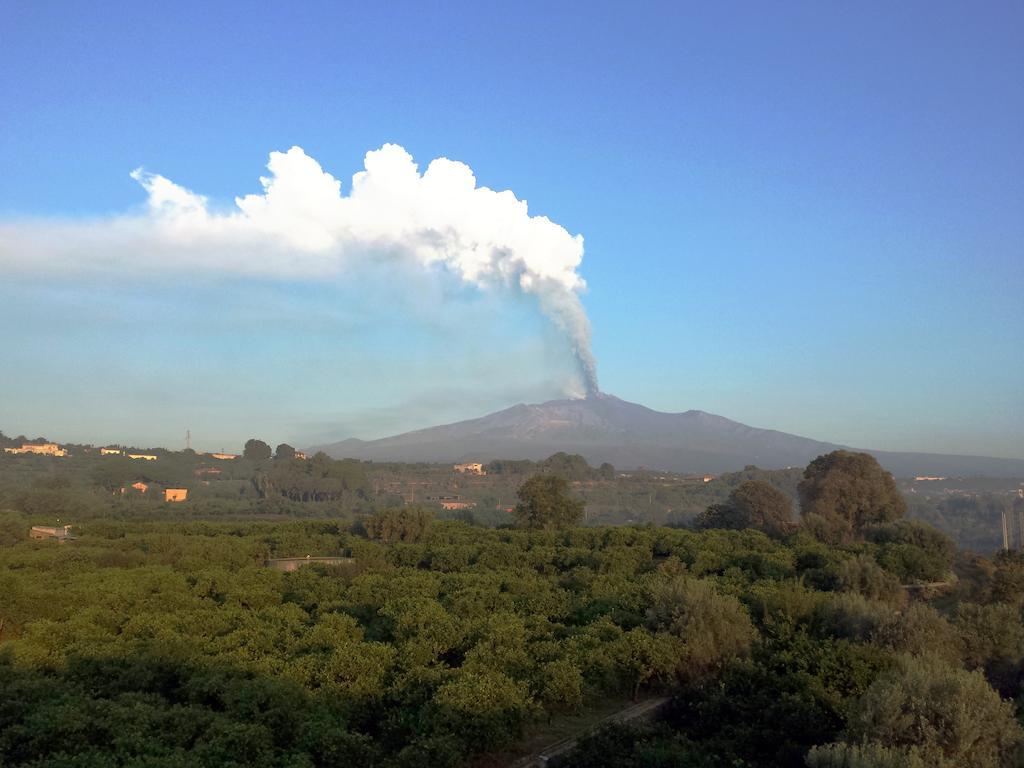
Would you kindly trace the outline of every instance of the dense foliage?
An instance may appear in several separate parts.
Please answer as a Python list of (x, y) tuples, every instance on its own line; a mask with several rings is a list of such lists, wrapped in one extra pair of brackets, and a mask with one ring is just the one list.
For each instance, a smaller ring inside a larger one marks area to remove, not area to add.
[[(814, 745), (854, 743), (866, 733), (882, 747), (903, 749), (900, 739), (871, 725), (869, 702), (892, 699), (883, 686), (905, 668), (925, 687), (958, 680), (989, 724), (1002, 737), (984, 748), (1007, 754), (1019, 736), (985, 674), (1009, 697), (1019, 697), (1024, 634), (1018, 602), (963, 603), (949, 617), (848, 572), (884, 571), (889, 540), (828, 548), (801, 533), (776, 542), (759, 532), (638, 528), (496, 531), (411, 517), (403, 510), (366, 520), (367, 537), (331, 522), (234, 523), (91, 523), (68, 545), (20, 540), (1, 549), (0, 757), (8, 764), (118, 765), (146, 759), (153, 765), (333, 765), (342, 760), (368, 765), (461, 765), (472, 754), (512, 743), (534, 722), (615, 696), (627, 699), (648, 690), (683, 691), (656, 729), (598, 737), (602, 765), (615, 765), (604, 738), (672, 760), (686, 754), (697, 765), (797, 765)], [(268, 556), (353, 554), (356, 564), (283, 573), (263, 567)], [(929, 660), (925, 676), (901, 659)], [(998, 566), (994, 574), (1020, 567), (1008, 559)]]
[(615, 475), (615, 467), (607, 462), (597, 468), (591, 467), (583, 456), (576, 454), (568, 454), (564, 452), (557, 452), (543, 461), (517, 460), (497, 460), (486, 464), (486, 471), (493, 474), (503, 475), (556, 474), (570, 481), (597, 480), (595, 479), (612, 480)]
[(837, 450), (817, 458), (809, 464), (798, 487), (801, 511), (806, 521), (813, 524), (820, 538), (836, 542), (845, 541), (861, 533), (869, 525), (889, 522), (903, 516), (906, 511), (906, 504), (891, 475), (880, 466), (875, 458), (868, 454)]
[(517, 493), (519, 501), (513, 511), (514, 518), (521, 527), (532, 529), (554, 529), (570, 527), (579, 523), (584, 516), (584, 503), (568, 494), (568, 483), (562, 476), (555, 474), (538, 474), (523, 483)]
[[(734, 654), (707, 685), (680, 678), (683, 689), (659, 724), (651, 726), (612, 725), (584, 739), (565, 764), (578, 768), (604, 766), (808, 766), (812, 768), (940, 768), (1024, 765), (1024, 649), (1024, 554), (1002, 553), (994, 564), (965, 558), (967, 582), (943, 599), (946, 615), (924, 602), (910, 602), (899, 582), (947, 585), (956, 552), (950, 539), (922, 522), (901, 520), (905, 508), (892, 480), (869, 455), (837, 451), (811, 462), (799, 486), (804, 535), (834, 546), (815, 555), (806, 550), (795, 560), (805, 568), (797, 584), (753, 582), (744, 599), (760, 630), (751, 655)], [(756, 509), (775, 490), (744, 483), (724, 504), (711, 506), (695, 523), (702, 529), (773, 528)], [(812, 564), (825, 563), (845, 549), (850, 555), (821, 571)], [(699, 634), (722, 646), (715, 633), (704, 627)], [(865, 549), (854, 555), (851, 544), (863, 540)], [(651, 595), (655, 605), (663, 584)]]
[(259, 439), (253, 438), (245, 442), (243, 453), (244, 458), (256, 461), (269, 459), (272, 454), (271, 446)]
[(695, 521), (695, 526), (701, 529), (714, 528), (726, 528), (738, 530), (753, 528), (772, 535), (780, 535), (790, 530), (793, 522), (792, 502), (789, 496), (767, 482), (749, 479), (741, 484), (731, 492), (725, 502), (709, 506)]
[[(800, 524), (791, 519), (787, 498), (750, 468), (737, 476), (722, 509), (704, 514), (698, 530), (650, 526), (577, 527), (583, 509), (578, 487), (554, 471), (521, 476), (519, 511), (500, 529), (444, 520), (416, 505), (377, 507), (364, 464), (316, 457), (304, 462), (279, 445), (277, 458), (225, 460), (214, 482), (236, 486), (237, 499), (218, 519), (188, 520), (179, 506), (104, 490), (115, 506), (102, 506), (83, 491), (126, 470), (165, 480), (206, 471), (209, 461), (180, 452), (143, 465), (110, 460), (70, 465), (31, 456), (4, 465), (9, 508), (0, 512), (0, 764), (15, 766), (459, 766), (515, 746), (553, 724), (654, 695), (670, 697), (657, 723), (607, 726), (584, 738), (565, 764), (572, 766), (695, 766), (707, 768), (1013, 766), (1021, 759), (1024, 676), (1024, 555), (1005, 553), (992, 560), (956, 553), (946, 535), (902, 515), (869, 467), (838, 481), (829, 457), (806, 470), (805, 483), (825, 486), (827, 493), (805, 492)], [(29, 540), (29, 525), (85, 510), (67, 543)], [(306, 564), (291, 573), (270, 567), (274, 558), (345, 556), (339, 565)]]

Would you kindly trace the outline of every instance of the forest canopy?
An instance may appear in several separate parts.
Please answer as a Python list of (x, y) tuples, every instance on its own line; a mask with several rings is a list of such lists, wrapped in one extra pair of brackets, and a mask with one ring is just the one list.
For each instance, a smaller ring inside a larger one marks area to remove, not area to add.
[[(1024, 740), (1019, 723), (1024, 702), (1024, 555), (1009, 552), (992, 559), (957, 552), (948, 536), (919, 521), (907, 519), (872, 466), (838, 456), (807, 468), (798, 518), (784, 492), (751, 469), (691, 528), (648, 525), (580, 527), (582, 486), (553, 471), (519, 475), (519, 506), (498, 529), (447, 518), (414, 503), (379, 508), (365, 463), (289, 455), (286, 446), (277, 457), (210, 462), (186, 457), (142, 465), (106, 464), (166, 479), (182, 469), (217, 468), (245, 491), (248, 507), (196, 520), (177, 515), (178, 505), (136, 501), (114, 490), (120, 516), (83, 516), (65, 543), (29, 539), (27, 529), (105, 474), (59, 475), (35, 458), (8, 464), (15, 506), (0, 512), (0, 757), (4, 765), (301, 766), (467, 766), (479, 759), (509, 760), (546, 733), (637, 702), (667, 699), (655, 721), (586, 728), (565, 766), (763, 766), (1017, 766)], [(320, 516), (298, 520), (302, 508)]]

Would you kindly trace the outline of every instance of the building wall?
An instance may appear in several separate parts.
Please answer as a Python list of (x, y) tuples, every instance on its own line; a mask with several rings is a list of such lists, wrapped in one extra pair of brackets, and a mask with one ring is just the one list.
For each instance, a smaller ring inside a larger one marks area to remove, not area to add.
[(33, 526), (30, 530), (30, 538), (41, 540), (57, 540), (62, 542), (71, 536), (71, 525), (54, 527), (50, 526)]
[(21, 448), (4, 448), (5, 452), (15, 454), (33, 454), (63, 457), (67, 455), (67, 451), (56, 444), (48, 443), (46, 444), (23, 444)]
[(169, 488), (164, 490), (164, 500), (167, 502), (181, 502), (187, 499), (188, 489), (173, 489)]
[(447, 510), (453, 510), (470, 509), (475, 507), (475, 503), (462, 501), (449, 501), (447, 502), (441, 502), (442, 509)]

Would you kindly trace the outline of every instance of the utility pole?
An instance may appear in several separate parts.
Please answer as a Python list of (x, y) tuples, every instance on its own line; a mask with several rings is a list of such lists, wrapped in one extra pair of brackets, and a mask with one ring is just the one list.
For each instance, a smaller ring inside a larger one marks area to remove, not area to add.
[(191, 450), (191, 432), (187, 428), (186, 433), (186, 450)]
[(1003, 543), (1003, 551), (1010, 551), (1010, 534), (1007, 514), (1005, 507), (1001, 512), (1002, 531)]
[(1024, 552), (1024, 488), (1018, 490), (1018, 499), (1014, 505), (1016, 513), (1018, 538), (1017, 539), (1017, 546), (1020, 551)]

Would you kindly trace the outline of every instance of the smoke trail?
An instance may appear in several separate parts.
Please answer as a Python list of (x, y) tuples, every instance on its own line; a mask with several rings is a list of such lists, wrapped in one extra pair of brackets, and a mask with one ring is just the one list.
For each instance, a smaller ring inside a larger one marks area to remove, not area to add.
[(554, 321), (570, 340), (586, 395), (590, 396), (599, 393), (596, 366), (596, 362), (591, 351), (591, 326), (577, 292), (552, 289), (538, 292), (540, 306), (543, 312)]
[(287, 279), (308, 279), (343, 274), (346, 266), (369, 260), (406, 260), (423, 268), (440, 267), (457, 276), (462, 282), (484, 289), (497, 287), (536, 296), (539, 307), (567, 337), (578, 362), (582, 383), (588, 394), (597, 392), (596, 366), (591, 351), (589, 321), (579, 298), (586, 284), (577, 271), (583, 257), (583, 239), (543, 216), (529, 216), (527, 205), (510, 191), (497, 192), (478, 185), (469, 166), (443, 158), (433, 160), (422, 174), (410, 154), (396, 144), (388, 144), (365, 155), (364, 170), (354, 174), (347, 196), (340, 183), (299, 147), (270, 154), (267, 177), (261, 178), (262, 193), (236, 198), (233, 211), (213, 211), (207, 199), (162, 176), (137, 170), (131, 174), (148, 193), (145, 213), (84, 222), (31, 221), (0, 224), (0, 264), (7, 274), (65, 276), (130, 270), (137, 274), (197, 271)]

